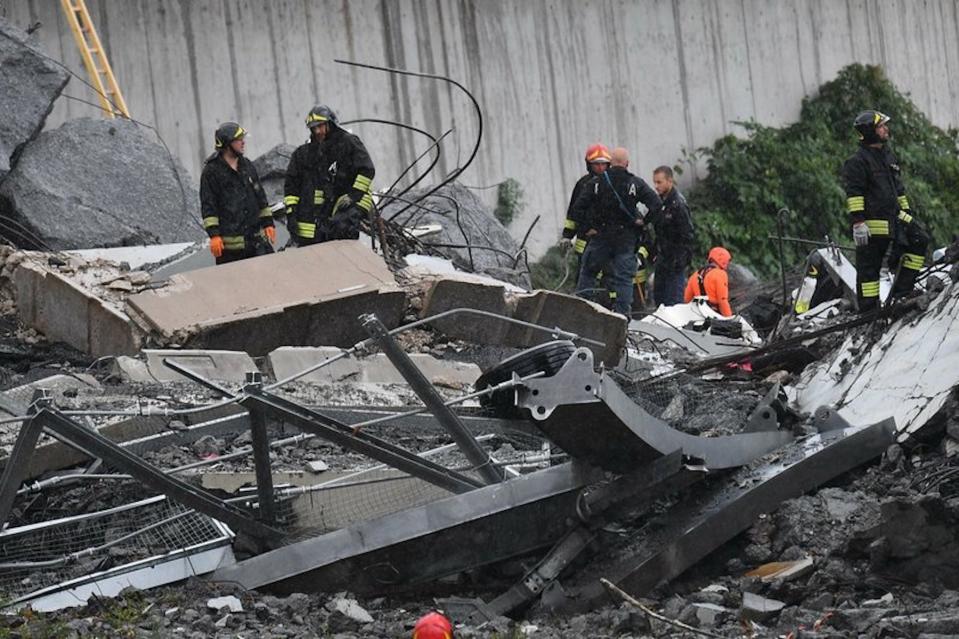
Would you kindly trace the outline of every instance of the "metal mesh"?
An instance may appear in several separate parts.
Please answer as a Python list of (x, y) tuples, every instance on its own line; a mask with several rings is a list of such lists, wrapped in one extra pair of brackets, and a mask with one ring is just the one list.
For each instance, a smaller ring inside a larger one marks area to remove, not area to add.
[[(324, 533), (356, 523), (425, 504), (450, 495), (446, 490), (386, 466), (380, 465), (318, 485), (289, 491), (291, 518), (287, 525), (287, 530), (293, 539)], [(532, 455), (542, 455), (542, 438), (516, 431), (502, 431), (478, 437), (481, 444), (500, 464), (524, 463)], [(471, 469), (469, 462), (455, 446), (448, 445), (421, 454), (421, 456), (447, 468), (453, 469), (475, 478), (480, 476)], [(535, 458), (535, 464), (548, 463)]]
[(637, 380), (615, 379), (630, 398), (648, 413), (666, 422), (675, 428), (693, 434), (711, 436), (727, 435), (740, 432), (752, 411), (762, 398), (763, 393), (754, 382), (740, 383), (728, 380), (711, 381), (683, 373), (679, 373)]
[(20, 527), (0, 533), (0, 598), (7, 600), (16, 599), (50, 586), (132, 562), (165, 554), (175, 550), (226, 538), (225, 529), (205, 516), (160, 496), (132, 504), (90, 514)]

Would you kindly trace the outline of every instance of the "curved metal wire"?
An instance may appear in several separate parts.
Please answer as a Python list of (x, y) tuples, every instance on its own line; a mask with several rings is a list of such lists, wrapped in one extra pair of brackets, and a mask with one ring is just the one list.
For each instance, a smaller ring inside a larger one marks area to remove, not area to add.
[[(458, 88), (465, 93), (472, 103), (477, 115), (478, 128), (476, 140), (470, 155), (465, 164), (451, 172), (448, 177), (418, 199), (424, 199), (458, 177), (473, 161), (478, 153), (483, 131), (483, 122), (482, 111), (478, 102), (469, 90), (458, 82), (446, 76), (416, 72), (396, 68), (374, 65), (339, 59), (334, 59), (336, 63), (363, 68), (382, 71), (389, 73), (444, 81)], [(406, 210), (407, 206), (389, 218), (391, 220)]]

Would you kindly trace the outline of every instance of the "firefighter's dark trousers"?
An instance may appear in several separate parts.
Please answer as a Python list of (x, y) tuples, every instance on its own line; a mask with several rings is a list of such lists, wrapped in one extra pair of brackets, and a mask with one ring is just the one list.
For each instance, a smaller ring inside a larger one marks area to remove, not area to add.
[(880, 292), (879, 277), (883, 259), (887, 251), (890, 250), (888, 265), (895, 278), (891, 296), (901, 296), (910, 292), (913, 288), (918, 271), (923, 267), (929, 237), (921, 226), (908, 215), (904, 214), (909, 219), (898, 219), (893, 221), (866, 219), (870, 232), (868, 245), (856, 248), (857, 285), (857, 297), (860, 314), (878, 309), (880, 302)]
[(603, 303), (601, 298), (595, 294), (597, 276), (601, 270), (608, 279), (610, 291), (615, 294), (615, 298), (606, 294), (613, 303), (613, 311), (630, 317), (633, 295), (633, 278), (636, 272), (635, 233), (630, 229), (616, 227), (605, 229), (590, 239), (583, 256), (577, 287), (577, 295)]

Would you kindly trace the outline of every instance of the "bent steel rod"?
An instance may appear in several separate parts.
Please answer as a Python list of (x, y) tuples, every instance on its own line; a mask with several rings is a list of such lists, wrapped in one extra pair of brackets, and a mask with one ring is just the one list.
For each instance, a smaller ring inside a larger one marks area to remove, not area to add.
[(498, 483), (505, 479), (503, 471), (494, 465), (489, 453), (480, 446), (468, 429), (454, 412), (445, 404), (443, 399), (425, 376), (405, 352), (396, 343), (380, 320), (372, 313), (360, 317), (361, 323), (377, 344), (442, 426), (448, 431), (461, 450), (487, 483)]

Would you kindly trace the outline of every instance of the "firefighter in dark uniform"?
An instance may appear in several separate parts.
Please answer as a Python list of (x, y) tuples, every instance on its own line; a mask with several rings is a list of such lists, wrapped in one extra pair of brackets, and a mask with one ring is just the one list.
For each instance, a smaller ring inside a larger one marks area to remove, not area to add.
[(296, 245), (304, 246), (337, 239), (357, 239), (359, 235), (360, 221), (372, 211), (372, 182), (375, 171), (372, 161), (362, 141), (356, 136), (341, 128), (334, 112), (327, 106), (321, 105), (313, 108), (306, 117), (306, 124), (310, 131), (310, 140), (295, 150), (287, 170), (284, 190), (290, 235)]
[(592, 178), (574, 203), (573, 218), (577, 224), (577, 231), (585, 229), (583, 236), (589, 241), (583, 256), (576, 293), (589, 298), (584, 293), (593, 288), (597, 274), (611, 263), (611, 287), (616, 296), (612, 310), (630, 317), (633, 295), (633, 281), (637, 265), (636, 255), (637, 241), (644, 223), (636, 208), (640, 201), (647, 207), (649, 214), (657, 215), (662, 205), (659, 196), (646, 182), (628, 171), (629, 157), (625, 148), (615, 148), (611, 153), (611, 167), (603, 173)]
[(860, 149), (843, 164), (842, 173), (856, 251), (858, 312), (863, 313), (877, 309), (880, 304), (879, 277), (883, 259), (891, 244), (889, 267), (896, 273), (891, 296), (903, 296), (912, 291), (918, 271), (923, 267), (929, 237), (914, 217), (902, 182), (898, 163), (888, 145), (890, 116), (871, 110), (860, 113), (853, 122), (860, 138)]
[(578, 179), (573, 188), (564, 223), (561, 242), (562, 246), (572, 245), (580, 263), (587, 244), (586, 238), (577, 234), (578, 224), (573, 218), (573, 207), (583, 189), (591, 179), (607, 170), (610, 164), (610, 154), (608, 148), (604, 145), (598, 143), (587, 147), (585, 155), (586, 173)]
[(244, 155), (246, 131), (236, 122), (225, 122), (215, 132), (215, 152), (206, 161), (201, 175), (200, 188), (202, 223), (210, 239), (210, 249), (218, 265), (274, 252), (271, 245), (275, 242), (274, 221), (255, 167)]

